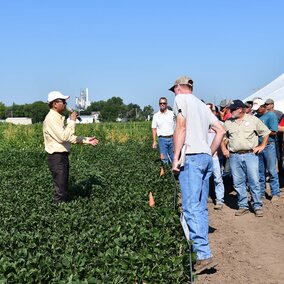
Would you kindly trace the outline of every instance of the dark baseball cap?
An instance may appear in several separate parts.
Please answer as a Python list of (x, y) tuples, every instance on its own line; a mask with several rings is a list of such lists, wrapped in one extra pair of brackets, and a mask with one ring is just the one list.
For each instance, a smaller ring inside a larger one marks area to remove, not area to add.
[(240, 108), (244, 108), (247, 106), (240, 100), (233, 100), (232, 104), (227, 107), (231, 110), (234, 110)]

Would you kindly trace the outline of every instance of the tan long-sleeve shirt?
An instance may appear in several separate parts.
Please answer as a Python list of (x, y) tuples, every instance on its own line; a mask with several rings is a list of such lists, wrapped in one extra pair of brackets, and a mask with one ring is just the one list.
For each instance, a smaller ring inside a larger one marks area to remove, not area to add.
[(71, 143), (74, 144), (86, 143), (88, 141), (88, 137), (83, 137), (74, 135), (76, 123), (71, 119), (67, 125), (64, 124), (65, 118), (64, 116), (57, 112), (52, 109), (51, 108), (45, 119), (43, 123), (43, 131), (45, 147), (46, 152), (50, 154), (57, 152), (61, 153), (62, 152), (69, 152)]

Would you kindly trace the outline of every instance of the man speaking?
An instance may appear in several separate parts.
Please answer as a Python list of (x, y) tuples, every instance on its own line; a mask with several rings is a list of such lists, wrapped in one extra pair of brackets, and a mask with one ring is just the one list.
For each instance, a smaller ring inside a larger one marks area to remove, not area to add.
[(69, 99), (69, 96), (65, 96), (61, 93), (57, 91), (53, 91), (48, 94), (48, 102), (50, 110), (48, 114), (47, 114), (43, 123), (43, 132), (45, 149), (48, 154), (48, 166), (52, 174), (55, 192), (54, 199), (55, 204), (58, 204), (62, 202), (66, 202), (68, 198), (68, 188), (69, 166), (69, 160), (68, 156), (70, 148), (70, 144), (88, 144), (94, 146), (98, 145), (98, 140), (94, 137), (82, 137), (74, 135), (75, 131), (76, 121), (78, 115), (75, 111), (70, 114), (70, 120), (66, 126), (65, 123), (65, 118), (63, 115), (67, 104), (66, 100)]

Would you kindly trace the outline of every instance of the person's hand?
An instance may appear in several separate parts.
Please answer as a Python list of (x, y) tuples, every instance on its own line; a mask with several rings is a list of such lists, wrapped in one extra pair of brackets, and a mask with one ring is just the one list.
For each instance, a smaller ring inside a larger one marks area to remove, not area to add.
[(175, 174), (179, 174), (180, 170), (180, 166), (178, 160), (176, 160), (174, 159), (172, 163), (172, 172)]
[(228, 158), (230, 157), (230, 153), (228, 149), (224, 150), (222, 152), (225, 157)]
[(93, 146), (96, 146), (99, 142), (99, 141), (95, 136), (93, 137), (89, 137), (88, 141), (88, 145), (89, 144)]
[(70, 116), (70, 120), (76, 121), (78, 115), (79, 114), (75, 111), (71, 113)]
[(255, 154), (259, 154), (260, 153), (264, 150), (265, 146), (262, 146), (260, 145), (258, 146), (253, 149), (253, 153)]
[(153, 142), (152, 147), (154, 149), (158, 148), (157, 147), (157, 143), (155, 142)]

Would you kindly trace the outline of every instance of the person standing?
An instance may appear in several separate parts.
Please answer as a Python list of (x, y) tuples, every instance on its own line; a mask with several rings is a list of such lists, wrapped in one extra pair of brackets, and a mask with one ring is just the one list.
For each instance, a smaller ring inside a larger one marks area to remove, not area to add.
[(167, 164), (172, 162), (173, 158), (173, 136), (175, 124), (174, 113), (168, 109), (167, 100), (164, 96), (159, 99), (159, 106), (160, 110), (154, 114), (152, 122), (152, 132), (153, 142), (152, 147), (153, 149), (157, 148), (157, 144), (156, 139), (158, 135), (158, 140), (160, 155), (162, 161)]
[(232, 102), (232, 100), (229, 100), (225, 99), (220, 102), (220, 120), (224, 122), (225, 121), (231, 117), (231, 112), (229, 108), (229, 106)]
[(57, 91), (53, 91), (48, 94), (48, 102), (50, 110), (48, 114), (47, 114), (43, 123), (43, 131), (45, 150), (48, 154), (47, 162), (52, 175), (54, 187), (54, 203), (57, 204), (67, 201), (68, 197), (69, 160), (68, 156), (71, 143), (76, 144), (88, 144), (94, 146), (98, 144), (96, 137), (82, 137), (74, 135), (75, 131), (76, 121), (78, 115), (75, 111), (70, 114), (70, 120), (67, 125), (64, 124), (65, 118), (63, 115), (67, 104), (66, 100), (69, 99), (69, 96), (65, 96), (61, 93)]
[[(282, 116), (279, 123), (278, 128), (278, 133), (281, 132), (283, 136), (284, 128), (284, 115), (282, 115)], [(283, 177), (284, 176), (283, 165), (283, 157), (280, 163), (282, 164), (282, 167), (279, 167), (280, 170), (279, 175)], [(280, 189), (280, 192), (283, 192), (284, 190), (284, 189), (282, 186)], [(280, 183), (281, 185), (281, 182)]]
[(253, 115), (252, 109), (253, 103), (253, 101), (247, 101), (245, 102), (246, 108), (246, 113), (249, 114)]
[[(264, 149), (267, 143), (269, 133), (270, 133), (269, 129), (263, 124), (261, 120), (254, 116), (246, 113), (246, 105), (240, 100), (234, 100), (230, 107), (233, 116), (223, 124), (226, 131), (226, 140), (222, 140), (221, 148), (224, 156), (228, 158), (230, 163), (234, 187), (237, 192), (238, 202), (238, 210), (235, 212), (235, 216), (240, 216), (249, 212), (248, 198), (247, 193), (247, 182), (251, 191), (252, 199), (252, 207), (256, 217), (263, 217), (261, 194), (259, 179), (259, 165), (258, 156)], [(259, 135), (262, 137), (262, 141), (259, 146), (258, 139)]]
[[(283, 132), (278, 131), (277, 135), (276, 136), (276, 151), (278, 163), (278, 168), (280, 172), (282, 171), (283, 157), (283, 149), (282, 151), (283, 145)], [(267, 99), (265, 102), (266, 107), (268, 111), (274, 112), (278, 120), (278, 123), (280, 123), (283, 113), (279, 110), (275, 110), (274, 107), (274, 100), (272, 99)]]
[[(213, 165), (213, 174), (214, 182), (215, 196), (216, 196), (214, 209), (217, 210), (222, 210), (224, 203), (224, 195), (225, 191), (221, 170), (219, 154), (220, 156), (220, 146), (218, 149), (212, 157)], [(208, 133), (208, 144), (210, 145), (213, 140), (216, 133), (213, 129), (209, 128)], [(214, 115), (216, 116), (216, 109), (213, 103), (207, 103), (207, 105)]]
[[(278, 121), (276, 116), (274, 112), (268, 111), (266, 105), (262, 99), (257, 99), (253, 101), (253, 105), (252, 109), (257, 112), (257, 116), (267, 127), (270, 131), (268, 141), (266, 146), (263, 151), (259, 155), (259, 167), (261, 194), (262, 198), (265, 198), (266, 186), (266, 173), (268, 174), (271, 193), (272, 197), (271, 202), (274, 202), (278, 200), (280, 196), (279, 183), (279, 179), (276, 167), (277, 156), (276, 155), (276, 137), (278, 129)], [(261, 137), (260, 140), (261, 143)]]
[[(208, 213), (207, 202), (209, 191), (209, 179), (212, 174), (213, 169), (212, 162), (212, 154), (214, 154), (219, 146), (225, 132), (223, 127), (217, 118), (203, 102), (192, 94), (193, 86), (193, 81), (188, 77), (184, 76), (177, 79), (174, 84), (169, 90), (175, 93), (174, 110), (176, 117), (176, 126), (174, 134), (174, 157), (172, 167), (173, 172), (179, 174), (179, 179), (182, 198), (182, 205), (183, 213), (189, 228), (190, 234), (193, 243), (192, 247), (197, 256), (197, 261), (194, 266), (196, 274), (215, 266), (218, 264), (213, 260), (208, 238)], [(208, 130), (210, 126), (216, 133), (210, 148), (208, 144)], [(181, 153), (184, 153), (183, 157), (184, 163), (180, 164), (179, 159)]]

